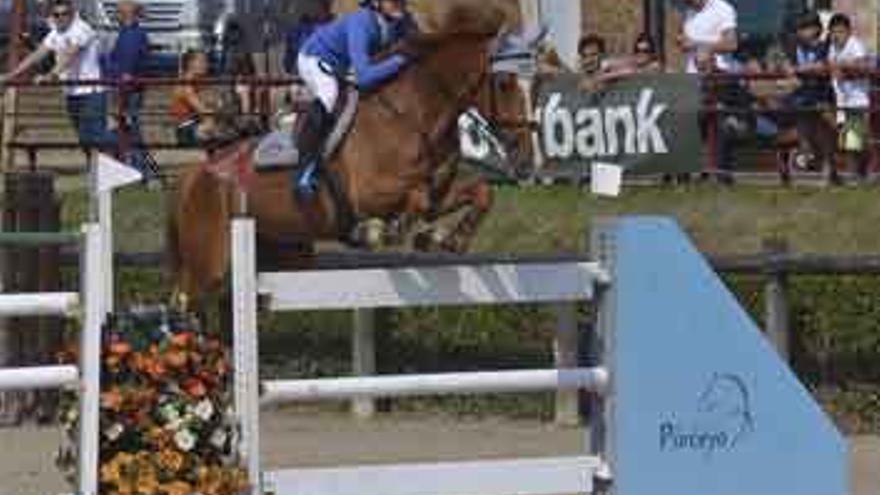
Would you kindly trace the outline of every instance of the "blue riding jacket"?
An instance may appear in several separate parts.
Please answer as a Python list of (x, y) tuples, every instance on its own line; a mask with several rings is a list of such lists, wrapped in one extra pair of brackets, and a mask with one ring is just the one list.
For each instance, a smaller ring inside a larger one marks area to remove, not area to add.
[(409, 15), (398, 21), (391, 21), (383, 26), (384, 21), (380, 21), (378, 13), (368, 8), (363, 8), (319, 27), (308, 38), (303, 45), (301, 53), (317, 57), (325, 63), (338, 75), (345, 75), (353, 67), (357, 86), (363, 90), (369, 90), (397, 75), (407, 63), (406, 57), (396, 54), (377, 62), (372, 61), (374, 55), (394, 44), (408, 34), (415, 26), (414, 20)]

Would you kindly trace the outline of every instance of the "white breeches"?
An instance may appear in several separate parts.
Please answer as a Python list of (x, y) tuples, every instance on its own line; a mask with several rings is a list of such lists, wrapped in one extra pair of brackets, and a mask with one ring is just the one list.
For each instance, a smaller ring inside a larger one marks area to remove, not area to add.
[(308, 88), (322, 103), (327, 112), (332, 114), (336, 106), (340, 92), (339, 83), (337, 79), (323, 70), (320, 66), (321, 62), (318, 57), (307, 55), (301, 53), (298, 57), (298, 65), (299, 73)]

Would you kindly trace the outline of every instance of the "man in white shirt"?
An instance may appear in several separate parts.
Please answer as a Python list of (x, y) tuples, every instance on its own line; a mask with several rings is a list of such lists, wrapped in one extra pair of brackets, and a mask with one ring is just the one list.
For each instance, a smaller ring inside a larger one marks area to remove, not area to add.
[(696, 53), (709, 51), (717, 57), (715, 65), (719, 70), (726, 71), (731, 69), (732, 61), (731, 54), (738, 49), (737, 30), (737, 12), (726, 0), (684, 0), (687, 7), (682, 31), (678, 37), (678, 42), (681, 48), (686, 54), (686, 72), (693, 74), (698, 72), (696, 65)]
[(831, 45), (829, 51), (829, 63), (838, 111), (838, 121), (841, 125), (840, 130), (840, 144), (847, 157), (847, 164), (851, 172), (864, 180), (867, 175), (867, 149), (868, 127), (867, 114), (870, 104), (870, 81), (864, 77), (866, 72), (872, 68), (870, 57), (865, 45), (853, 34), (851, 20), (845, 14), (834, 14), (829, 23)]
[[(0, 77), (0, 86), (7, 80), (16, 78), (39, 63), (51, 54), (55, 54), (55, 65), (48, 74), (37, 76), (34, 81), (38, 83), (54, 80), (65, 82), (75, 82), (101, 79), (100, 55), (99, 50), (100, 43), (97, 32), (75, 13), (72, 0), (51, 0), (50, 11), (52, 30), (44, 39), (39, 48), (23, 60), (10, 74)], [(107, 130), (107, 99), (106, 88), (98, 85), (65, 85), (64, 90), (66, 96), (68, 111), (79, 137), (80, 144), (87, 149), (97, 148), (101, 149), (115, 147), (115, 136)]]

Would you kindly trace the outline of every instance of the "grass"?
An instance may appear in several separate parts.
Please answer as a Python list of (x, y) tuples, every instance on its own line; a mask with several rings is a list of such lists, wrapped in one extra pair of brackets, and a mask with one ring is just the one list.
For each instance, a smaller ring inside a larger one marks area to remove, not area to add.
[[(476, 252), (555, 253), (585, 250), (591, 219), (620, 215), (660, 215), (675, 218), (703, 252), (715, 254), (746, 254), (758, 252), (767, 237), (785, 237), (795, 252), (843, 254), (880, 252), (880, 232), (872, 226), (880, 224), (880, 189), (866, 188), (819, 189), (809, 188), (738, 187), (731, 189), (710, 185), (693, 185), (685, 187), (631, 188), (620, 199), (601, 199), (575, 187), (497, 188), (497, 204), (475, 243)], [(553, 319), (547, 308), (517, 308), (397, 311), (377, 335), (378, 364), (381, 372), (442, 371), (461, 369), (549, 365), (552, 353)], [(849, 289), (841, 278), (836, 285), (801, 280), (793, 289), (793, 324), (806, 349), (796, 367), (833, 414), (851, 431), (880, 431), (880, 419), (874, 411), (880, 393), (864, 373), (847, 373), (843, 386), (836, 380), (826, 388), (822, 370), (870, 360), (877, 354), (874, 323), (869, 316), (877, 312), (873, 296), (878, 293), (874, 279), (865, 279)], [(350, 315), (346, 312), (264, 316), (261, 321), (261, 365), (268, 376), (315, 376), (347, 373), (350, 338)], [(134, 187), (117, 193), (114, 220), (117, 249), (130, 252), (158, 251), (164, 248), (166, 194)], [(439, 407), (459, 414), (496, 413), (545, 416), (553, 409), (550, 395), (533, 400), (516, 397), (471, 401), (408, 401), (394, 407), (408, 408)], [(119, 272), (118, 296), (121, 303), (160, 301), (168, 289), (159, 271), (126, 269)], [(72, 229), (88, 215), (88, 203), (82, 182), (65, 178), (58, 186), (64, 201), (63, 222)], [(760, 319), (762, 287), (760, 277), (734, 277), (730, 281), (744, 305)], [(813, 362), (822, 356), (841, 357), (841, 362)]]
[[(589, 222), (596, 218), (615, 215), (661, 215), (675, 218), (704, 252), (716, 254), (741, 254), (759, 251), (763, 240), (769, 237), (785, 237), (795, 251), (837, 254), (880, 252), (880, 229), (872, 227), (880, 224), (880, 190), (872, 188), (852, 188), (838, 189), (751, 187), (745, 186), (728, 189), (710, 185), (699, 185), (683, 188), (635, 188), (627, 190), (620, 199), (602, 199), (570, 186), (523, 189), (508, 187), (497, 187), (497, 204), (476, 242), (474, 250), (483, 252), (530, 253), (559, 253), (586, 249)], [(167, 197), (165, 193), (131, 188), (117, 194), (114, 215), (116, 244), (121, 251), (156, 251), (164, 247), (164, 226)], [(64, 224), (73, 228), (85, 218), (88, 210), (87, 196), (81, 183), (67, 179), (59, 186), (64, 202)]]

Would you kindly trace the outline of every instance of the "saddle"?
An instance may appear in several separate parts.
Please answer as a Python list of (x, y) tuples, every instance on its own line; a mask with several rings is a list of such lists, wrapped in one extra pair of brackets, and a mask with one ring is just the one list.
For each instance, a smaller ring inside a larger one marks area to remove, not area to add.
[[(301, 166), (300, 161), (300, 155), (294, 134), (290, 128), (283, 128), (272, 132), (261, 139), (256, 148), (254, 155), (254, 169), (258, 172), (262, 172), (295, 169)], [(343, 103), (340, 111), (335, 117), (335, 124), (324, 143), (323, 157), (326, 162), (338, 151), (352, 126), (357, 112), (359, 97), (358, 91), (352, 87), (344, 87), (343, 92)], [(296, 117), (288, 116), (283, 119), (289, 121)]]

